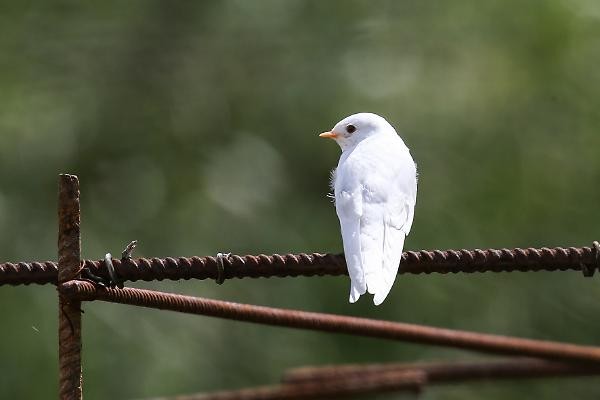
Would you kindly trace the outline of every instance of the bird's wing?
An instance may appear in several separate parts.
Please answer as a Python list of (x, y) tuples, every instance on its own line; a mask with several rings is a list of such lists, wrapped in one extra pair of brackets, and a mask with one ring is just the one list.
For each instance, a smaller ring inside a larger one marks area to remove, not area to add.
[(352, 303), (356, 302), (360, 296), (366, 292), (366, 284), (363, 271), (362, 263), (363, 257), (361, 253), (360, 234), (361, 228), (362, 202), (362, 196), (360, 192), (360, 188), (353, 188), (337, 189), (335, 193), (336, 197), (336, 209), (340, 223), (343, 242), (344, 251), (349, 275), (351, 279), (351, 286), (349, 300)]
[[(384, 301), (393, 286), (401, 260), (405, 238), (410, 231), (414, 215), (414, 208), (416, 200), (416, 172), (412, 159), (407, 151), (405, 160), (398, 165), (398, 172), (390, 182), (385, 178), (384, 182), (376, 177), (369, 177), (370, 182), (375, 182), (375, 188), (363, 192), (363, 213), (361, 217), (360, 238), (364, 273), (368, 292), (374, 294), (374, 304), (379, 305)], [(378, 196), (378, 192), (385, 192), (385, 196)]]
[(384, 215), (383, 222), (383, 238), (382, 253), (383, 255), (381, 277), (382, 283), (375, 295), (373, 300), (375, 305), (381, 304), (385, 299), (389, 293), (394, 283), (399, 267), (402, 255), (404, 243), (409, 227), (415, 207), (408, 202), (403, 203), (394, 207), (388, 207)]
[(397, 201), (400, 207), (403, 205), (406, 211), (406, 217), (405, 219), (402, 214), (395, 217), (394, 224), (405, 233), (406, 237), (410, 232), (414, 217), (414, 213), (416, 202), (417, 188), (416, 167), (410, 172), (412, 174), (404, 188), (403, 196)]

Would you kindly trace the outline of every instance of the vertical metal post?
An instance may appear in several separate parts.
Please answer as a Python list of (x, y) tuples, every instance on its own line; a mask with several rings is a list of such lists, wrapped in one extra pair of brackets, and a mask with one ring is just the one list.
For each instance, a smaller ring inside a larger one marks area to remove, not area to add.
[[(81, 247), (80, 224), (80, 194), (78, 176), (61, 174), (59, 178), (58, 214), (59, 220), (58, 245), (58, 285), (78, 277), (80, 272)], [(81, 301), (72, 301), (59, 293), (59, 398), (63, 400), (82, 399), (81, 350)]]

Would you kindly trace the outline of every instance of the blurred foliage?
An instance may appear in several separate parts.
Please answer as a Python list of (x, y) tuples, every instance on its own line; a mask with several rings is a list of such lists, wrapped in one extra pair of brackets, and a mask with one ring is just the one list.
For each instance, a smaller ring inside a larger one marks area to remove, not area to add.
[[(121, 2), (5, 1), (0, 3), (0, 261), (56, 259), (56, 176), (63, 171), (78, 174), (82, 183), (83, 256), (98, 259), (107, 251), (117, 253), (131, 238), (140, 240), (139, 256), (211, 255), (219, 251), (258, 253), (341, 250), (338, 221), (327, 197), (329, 172), (337, 163), (339, 148), (315, 136), (348, 114), (368, 110), (385, 116), (401, 132), (419, 166), (420, 182), (415, 222), (406, 247), (421, 248), (587, 245), (598, 238), (600, 162), (600, 3), (594, 0), (451, 2), (419, 1), (134, 1)], [(84, 390), (87, 399), (123, 398), (170, 395), (275, 382), (285, 368), (314, 364), (472, 357), (461, 352), (375, 340), (288, 330), (99, 303), (84, 305)], [(442, 276), (401, 276), (385, 304), (375, 309), (368, 297), (352, 306), (347, 303), (348, 282), (346, 278), (237, 280), (218, 286), (211, 282), (165, 282), (140, 286), (249, 303), (373, 317), (497, 333), (596, 344), (600, 328), (599, 282), (573, 273), (516, 273)], [(57, 312), (55, 287), (0, 287), (3, 329), (0, 350), (0, 398), (51, 398), (57, 391)], [(441, 387), (425, 391), (423, 399), (532, 398), (591, 398), (600, 396), (600, 382), (573, 378)]]

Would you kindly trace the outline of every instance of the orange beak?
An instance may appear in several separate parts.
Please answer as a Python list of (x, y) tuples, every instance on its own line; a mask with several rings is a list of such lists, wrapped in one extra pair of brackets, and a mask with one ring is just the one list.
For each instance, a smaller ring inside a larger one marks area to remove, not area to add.
[(324, 132), (320, 134), (319, 133), (319, 137), (324, 138), (336, 139), (338, 136), (338, 134), (331, 131), (327, 131), (329, 132)]

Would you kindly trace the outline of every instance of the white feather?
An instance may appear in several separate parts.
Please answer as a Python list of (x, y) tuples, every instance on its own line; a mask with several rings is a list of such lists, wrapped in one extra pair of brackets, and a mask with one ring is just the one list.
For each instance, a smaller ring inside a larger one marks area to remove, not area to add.
[(389, 293), (394, 282), (400, 263), (405, 237), (410, 231), (413, 220), (417, 186), (416, 177), (416, 167), (407, 147), (391, 126), (383, 118), (369, 114), (358, 114), (341, 121), (336, 127), (348, 124), (348, 120), (358, 125), (357, 133), (362, 127), (366, 130), (372, 122), (372, 131), (362, 136), (349, 136), (354, 142), (338, 140), (343, 152), (334, 176), (333, 182), (336, 210), (340, 223), (346, 260), (351, 281), (350, 302), (354, 303), (366, 291), (374, 295), (374, 302), (377, 306), (382, 303)]
[(364, 294), (367, 288), (362, 264), (363, 256), (362, 256), (360, 235), (361, 229), (360, 224), (362, 212), (362, 197), (357, 193), (347, 192), (343, 191), (336, 191), (336, 210), (340, 221), (344, 250), (348, 270), (351, 281), (350, 302), (353, 303), (357, 301), (360, 295)]

